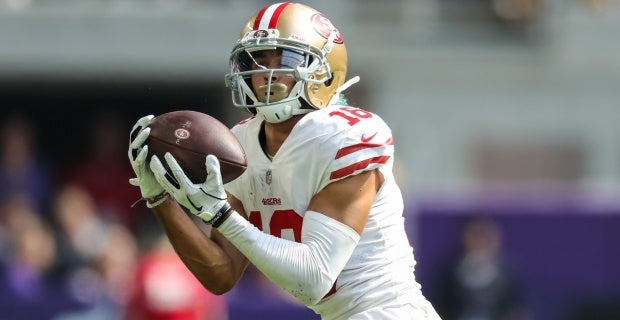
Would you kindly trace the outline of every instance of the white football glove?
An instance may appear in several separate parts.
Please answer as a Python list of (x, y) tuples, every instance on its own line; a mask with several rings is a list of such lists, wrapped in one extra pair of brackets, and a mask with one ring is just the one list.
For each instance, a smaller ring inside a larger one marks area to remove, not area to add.
[(227, 200), (227, 195), (224, 189), (220, 169), (220, 165), (216, 156), (212, 155), (208, 155), (205, 160), (207, 175), (205, 182), (198, 184), (193, 183), (186, 175), (171, 153), (165, 153), (164, 158), (173, 176), (167, 171), (158, 157), (154, 156), (150, 162), (150, 167), (157, 180), (176, 200), (179, 203), (207, 223), (217, 227), (226, 219), (231, 211), (231, 207)]
[(136, 177), (129, 180), (129, 183), (140, 188), (142, 197), (147, 201), (146, 205), (150, 208), (154, 207), (164, 202), (167, 198), (167, 194), (163, 187), (158, 182), (146, 163), (146, 159), (148, 152), (148, 146), (144, 145), (150, 133), (150, 128), (147, 127), (155, 116), (149, 115), (139, 119), (134, 126), (130, 134), (130, 141), (129, 145), (128, 156)]

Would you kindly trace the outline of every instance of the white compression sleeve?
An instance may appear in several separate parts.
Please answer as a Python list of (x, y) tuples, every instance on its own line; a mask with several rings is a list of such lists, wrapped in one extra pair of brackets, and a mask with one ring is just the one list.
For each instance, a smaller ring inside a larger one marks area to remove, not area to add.
[(350, 227), (342, 223), (317, 212), (307, 211), (303, 220), (301, 243), (278, 238), (264, 233), (255, 227), (235, 211), (217, 230), (232, 243), (266, 276), (276, 284), (291, 294), (306, 305), (313, 305), (319, 302), (329, 290), (349, 259), (360, 238), (359, 234)]

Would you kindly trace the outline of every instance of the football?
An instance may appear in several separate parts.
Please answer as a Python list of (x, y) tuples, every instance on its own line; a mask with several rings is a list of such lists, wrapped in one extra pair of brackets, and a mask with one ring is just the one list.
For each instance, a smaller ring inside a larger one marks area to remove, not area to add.
[(189, 179), (195, 183), (204, 183), (206, 176), (205, 157), (211, 153), (219, 159), (223, 182), (227, 183), (239, 177), (247, 168), (247, 161), (245, 153), (241, 145), (229, 128), (218, 120), (204, 113), (188, 110), (181, 110), (162, 114), (154, 118), (149, 126), (151, 130), (150, 134), (145, 143), (149, 149), (148, 160), (153, 155), (157, 155), (169, 172), (169, 169), (164, 158), (165, 152), (170, 152), (175, 158)]

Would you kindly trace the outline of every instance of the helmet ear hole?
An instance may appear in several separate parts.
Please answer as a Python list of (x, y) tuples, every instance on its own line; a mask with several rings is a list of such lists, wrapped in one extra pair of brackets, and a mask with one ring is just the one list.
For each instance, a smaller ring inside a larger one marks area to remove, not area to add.
[(326, 87), (330, 87), (333, 82), (334, 76), (334, 75), (332, 72), (330, 75), (330, 78), (325, 81), (324, 84)]

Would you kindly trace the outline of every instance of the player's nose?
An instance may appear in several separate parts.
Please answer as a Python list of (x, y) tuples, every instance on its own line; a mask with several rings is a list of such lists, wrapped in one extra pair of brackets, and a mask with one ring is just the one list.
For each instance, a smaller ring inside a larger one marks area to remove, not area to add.
[(265, 83), (272, 82), (279, 82), (277, 81), (281, 78), (281, 74), (272, 71), (268, 73), (265, 73), (264, 78)]

